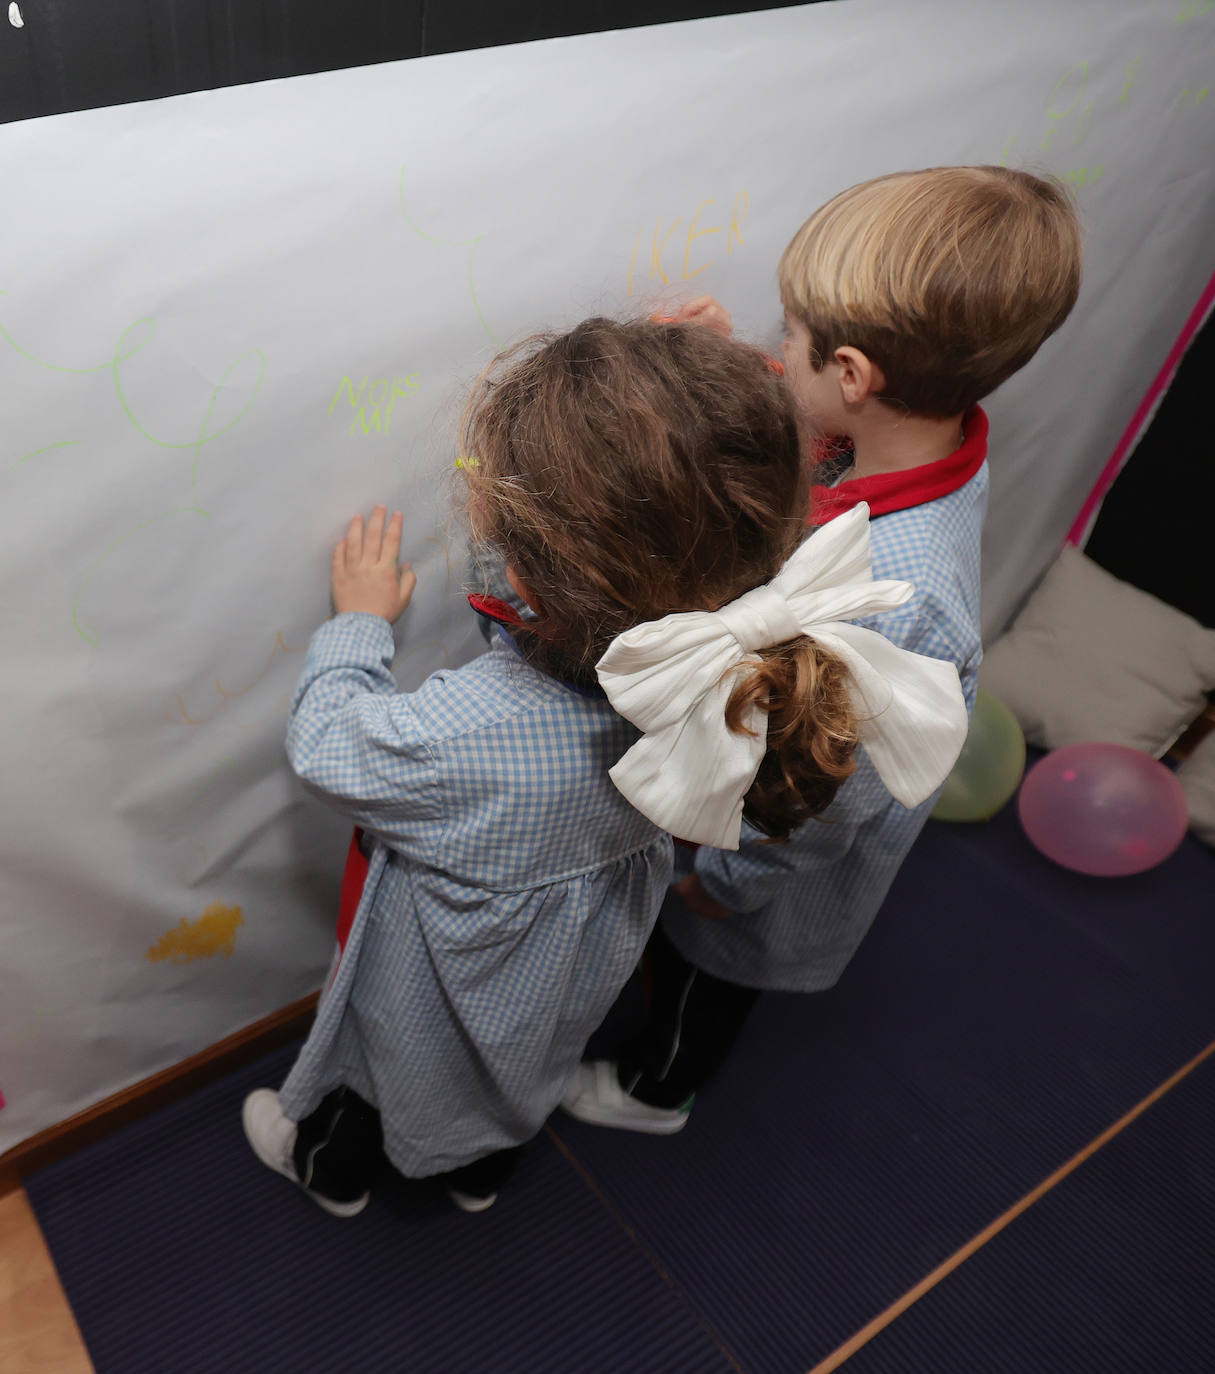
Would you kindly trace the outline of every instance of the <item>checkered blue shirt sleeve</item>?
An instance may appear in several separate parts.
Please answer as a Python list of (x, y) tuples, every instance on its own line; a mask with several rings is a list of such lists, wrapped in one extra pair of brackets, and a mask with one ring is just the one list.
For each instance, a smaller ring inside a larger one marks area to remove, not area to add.
[(308, 787), (359, 825), (399, 847), (411, 821), (434, 818), (439, 812), (435, 761), (414, 717), (407, 695), (401, 694), (390, 668), (395, 650), (391, 628), (382, 617), (349, 612), (335, 617), (315, 632), (292, 704), (286, 748), (292, 768)]

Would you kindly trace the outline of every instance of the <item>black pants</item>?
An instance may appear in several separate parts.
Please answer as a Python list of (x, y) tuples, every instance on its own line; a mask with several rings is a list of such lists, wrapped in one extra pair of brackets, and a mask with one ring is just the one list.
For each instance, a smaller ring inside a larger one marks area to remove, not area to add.
[(651, 1002), (648, 1022), (640, 1034), (626, 1046), (619, 1059), (620, 1086), (647, 1105), (663, 1108), (680, 1107), (710, 1080), (726, 1060), (760, 992), (706, 974), (683, 957), (658, 926), (647, 947), (651, 984)]
[[(305, 1186), (335, 1201), (351, 1201), (371, 1189), (380, 1170), (386, 1166), (379, 1112), (353, 1091), (343, 1087), (328, 1094), (314, 1112), (299, 1122), (293, 1158), (298, 1177)], [(479, 1198), (497, 1192), (513, 1171), (523, 1146), (498, 1151), (438, 1177), (444, 1186)]]

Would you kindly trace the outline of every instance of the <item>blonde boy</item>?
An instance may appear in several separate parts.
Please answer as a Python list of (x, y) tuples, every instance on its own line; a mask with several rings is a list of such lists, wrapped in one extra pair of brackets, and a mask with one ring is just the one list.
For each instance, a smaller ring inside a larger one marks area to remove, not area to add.
[[(874, 576), (913, 582), (915, 599), (870, 624), (894, 644), (956, 664), (968, 704), (973, 707), (981, 651), (979, 612), (980, 538), (987, 496), (987, 418), (977, 403), (1027, 363), (1069, 314), (1079, 290), (1081, 259), (1079, 227), (1068, 195), (1058, 183), (1003, 167), (951, 167), (895, 174), (852, 187), (825, 204), (797, 232), (779, 262), (786, 376), (806, 418), (804, 445), (820, 465), (809, 522), (818, 526), (863, 500), (871, 507)], [(781, 846), (746, 833), (738, 853), (701, 848), (690, 873), (673, 887), (652, 942), (654, 1002), (650, 1023), (619, 1061), (583, 1064), (564, 1105), (584, 1121), (665, 1134), (684, 1126), (693, 1097), (726, 1058), (761, 989), (820, 991), (835, 984), (863, 939), (934, 801), (909, 812), (891, 798), (861, 750), (859, 766), (826, 815), (832, 824), (806, 824)], [(729, 316), (704, 297), (677, 316), (729, 332)], [(823, 445), (814, 435), (841, 436)]]

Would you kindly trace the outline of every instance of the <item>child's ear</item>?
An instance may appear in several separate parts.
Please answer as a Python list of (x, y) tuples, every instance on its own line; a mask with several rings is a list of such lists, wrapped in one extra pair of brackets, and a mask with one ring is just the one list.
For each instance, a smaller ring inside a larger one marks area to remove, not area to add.
[(846, 344), (835, 351), (834, 360), (840, 368), (839, 381), (842, 398), (846, 405), (858, 405), (873, 396), (881, 395), (886, 390), (886, 379), (880, 367), (861, 351)]
[(515, 593), (527, 604), (530, 609), (538, 615), (541, 614), (539, 599), (535, 597), (528, 587), (518, 576), (513, 567), (507, 565), (505, 569), (507, 579)]

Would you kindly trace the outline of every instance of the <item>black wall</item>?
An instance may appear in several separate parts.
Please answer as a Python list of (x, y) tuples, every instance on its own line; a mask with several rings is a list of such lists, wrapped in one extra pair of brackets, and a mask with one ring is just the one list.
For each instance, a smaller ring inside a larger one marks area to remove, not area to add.
[[(1177, 607), (1208, 627), (1215, 628), (1215, 443), (1206, 427), (1215, 372), (1215, 314), (1192, 343), (1157, 414), (1107, 496), (1084, 552), (1114, 575)], [(1144, 377), (1144, 392), (1151, 377)]]
[(432, 0), (20, 0), (26, 27), (13, 29), (7, 20), (8, 0), (0, 4), (0, 122), (160, 97), (203, 89), (459, 50), (595, 31), (781, 7), (798, 0), (769, 0), (762, 4), (699, 3), (695, 0)]

